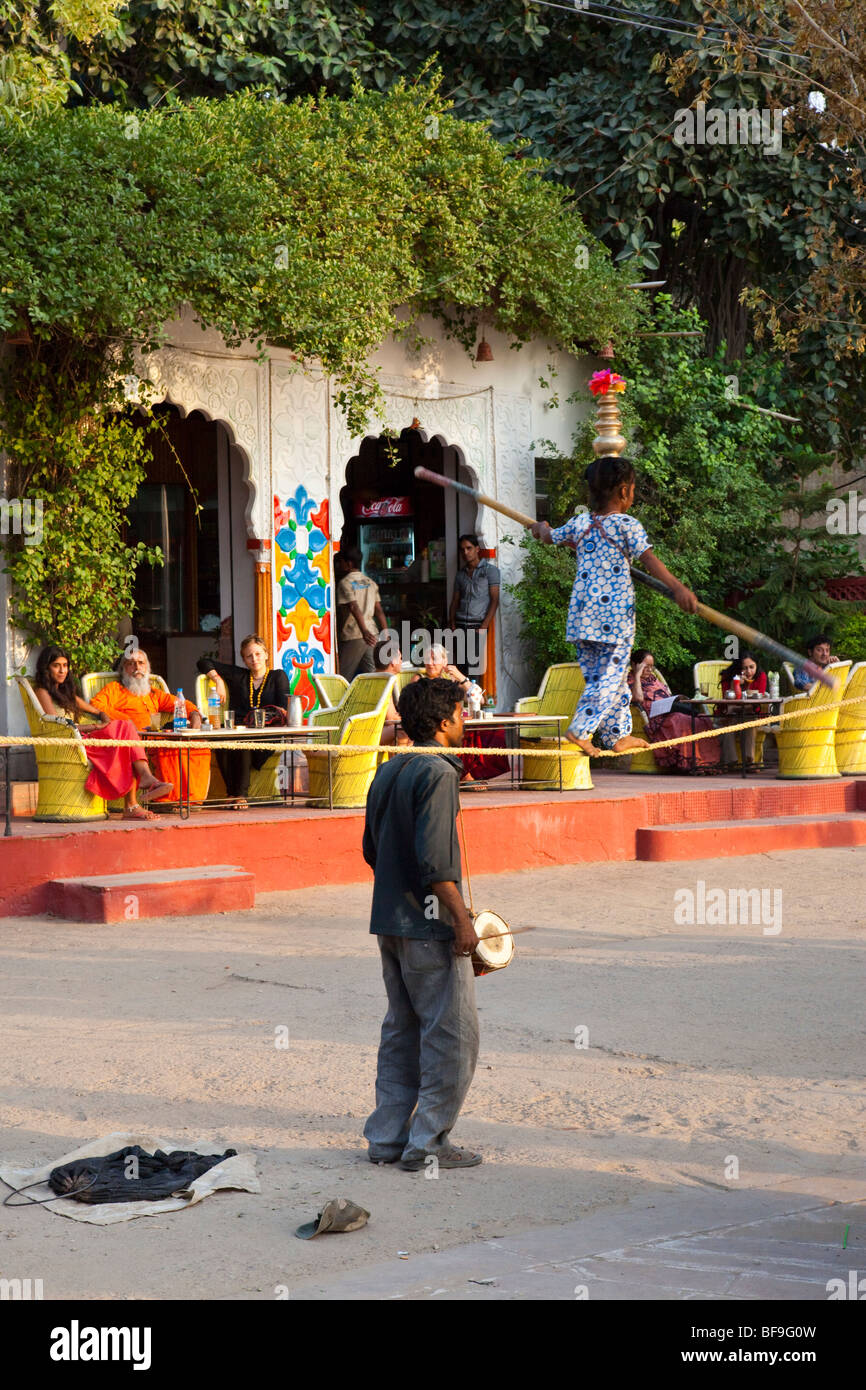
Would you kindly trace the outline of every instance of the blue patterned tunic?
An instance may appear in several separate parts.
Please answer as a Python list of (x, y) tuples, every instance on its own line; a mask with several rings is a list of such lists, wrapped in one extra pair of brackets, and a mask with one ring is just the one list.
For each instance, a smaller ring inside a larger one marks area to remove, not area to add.
[(635, 630), (635, 596), (628, 565), (650, 548), (650, 541), (641, 523), (627, 513), (612, 513), (595, 518), (597, 525), (593, 527), (591, 513), (583, 512), (552, 531), (552, 541), (559, 545), (577, 542), (577, 573), (569, 604), (565, 638), (572, 642), (591, 641), (609, 643), (633, 642)]

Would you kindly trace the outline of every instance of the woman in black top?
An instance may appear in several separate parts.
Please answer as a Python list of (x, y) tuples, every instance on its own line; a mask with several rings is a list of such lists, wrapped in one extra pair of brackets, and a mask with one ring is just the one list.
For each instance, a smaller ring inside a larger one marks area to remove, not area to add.
[[(240, 649), (243, 666), (239, 667), (202, 658), (197, 661), (197, 669), (215, 682), (220, 698), (228, 708), (234, 710), (237, 725), (243, 724), (250, 710), (273, 705), (288, 711), (290, 695), (289, 681), (283, 670), (269, 670), (267, 648), (259, 636), (252, 634), (243, 639)], [(225, 783), (228, 796), (235, 799), (233, 809), (246, 809), (251, 769), (259, 770), (271, 755), (270, 750), (217, 750), (216, 758)]]

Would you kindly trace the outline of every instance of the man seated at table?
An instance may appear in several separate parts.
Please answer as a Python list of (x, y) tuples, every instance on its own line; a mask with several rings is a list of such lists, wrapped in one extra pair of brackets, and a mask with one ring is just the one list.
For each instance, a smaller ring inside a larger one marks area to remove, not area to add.
[[(131, 720), (140, 731), (150, 729), (152, 716), (158, 714), (173, 714), (176, 697), (150, 685), (150, 661), (142, 649), (136, 647), (120, 659), (118, 679), (107, 684), (92, 697), (91, 704), (112, 718)], [(189, 756), (189, 802), (203, 802), (208, 790), (210, 774), (210, 750), (201, 748), (191, 748), (188, 756), (184, 751), (155, 747), (151, 744), (147, 749), (155, 775), (161, 780), (171, 784), (172, 790), (159, 801), (186, 800), (187, 760)], [(201, 728), (202, 718), (194, 704), (187, 700), (185, 704), (190, 727)]]

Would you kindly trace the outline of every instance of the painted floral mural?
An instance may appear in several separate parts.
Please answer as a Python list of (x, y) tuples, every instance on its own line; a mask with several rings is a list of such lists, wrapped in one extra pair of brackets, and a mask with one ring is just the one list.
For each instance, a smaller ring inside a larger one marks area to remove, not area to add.
[(327, 498), (317, 504), (301, 484), (284, 502), (274, 496), (274, 572), (277, 591), (276, 620), (278, 662), (288, 676), (292, 693), (298, 695), (305, 715), (317, 706), (318, 700), (309, 675), (325, 673), (329, 669), (331, 650), (331, 595), (329, 505)]

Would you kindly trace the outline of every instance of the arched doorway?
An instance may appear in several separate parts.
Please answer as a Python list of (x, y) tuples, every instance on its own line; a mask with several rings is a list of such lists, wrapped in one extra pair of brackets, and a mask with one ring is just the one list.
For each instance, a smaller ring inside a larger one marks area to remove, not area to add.
[(171, 690), (182, 687), (191, 699), (197, 658), (204, 655), (230, 662), (237, 661), (236, 642), (255, 627), (255, 581), (247, 545), (246, 517), (251, 499), (245, 459), (223, 424), (195, 410), (183, 417), (177, 407), (166, 403), (153, 408), (163, 427), (149, 434), (146, 477), (128, 510), (127, 543), (161, 547), (166, 562), (162, 567), (138, 566), (134, 591), (135, 607), (129, 627), (149, 656), (154, 673), (164, 676)]
[(346, 482), (339, 495), (343, 518), (341, 546), (355, 545), (362, 551), (362, 568), (379, 587), (382, 605), (390, 626), (400, 631), (402, 624), (430, 631), (447, 626), (448, 608), (459, 561), (457, 536), (476, 527), (477, 505), (472, 498), (415, 478), (416, 465), (471, 485), (475, 482), (459, 450), (435, 437), (428, 441), (418, 428), (405, 428), (398, 437), (366, 437), (346, 468)]

